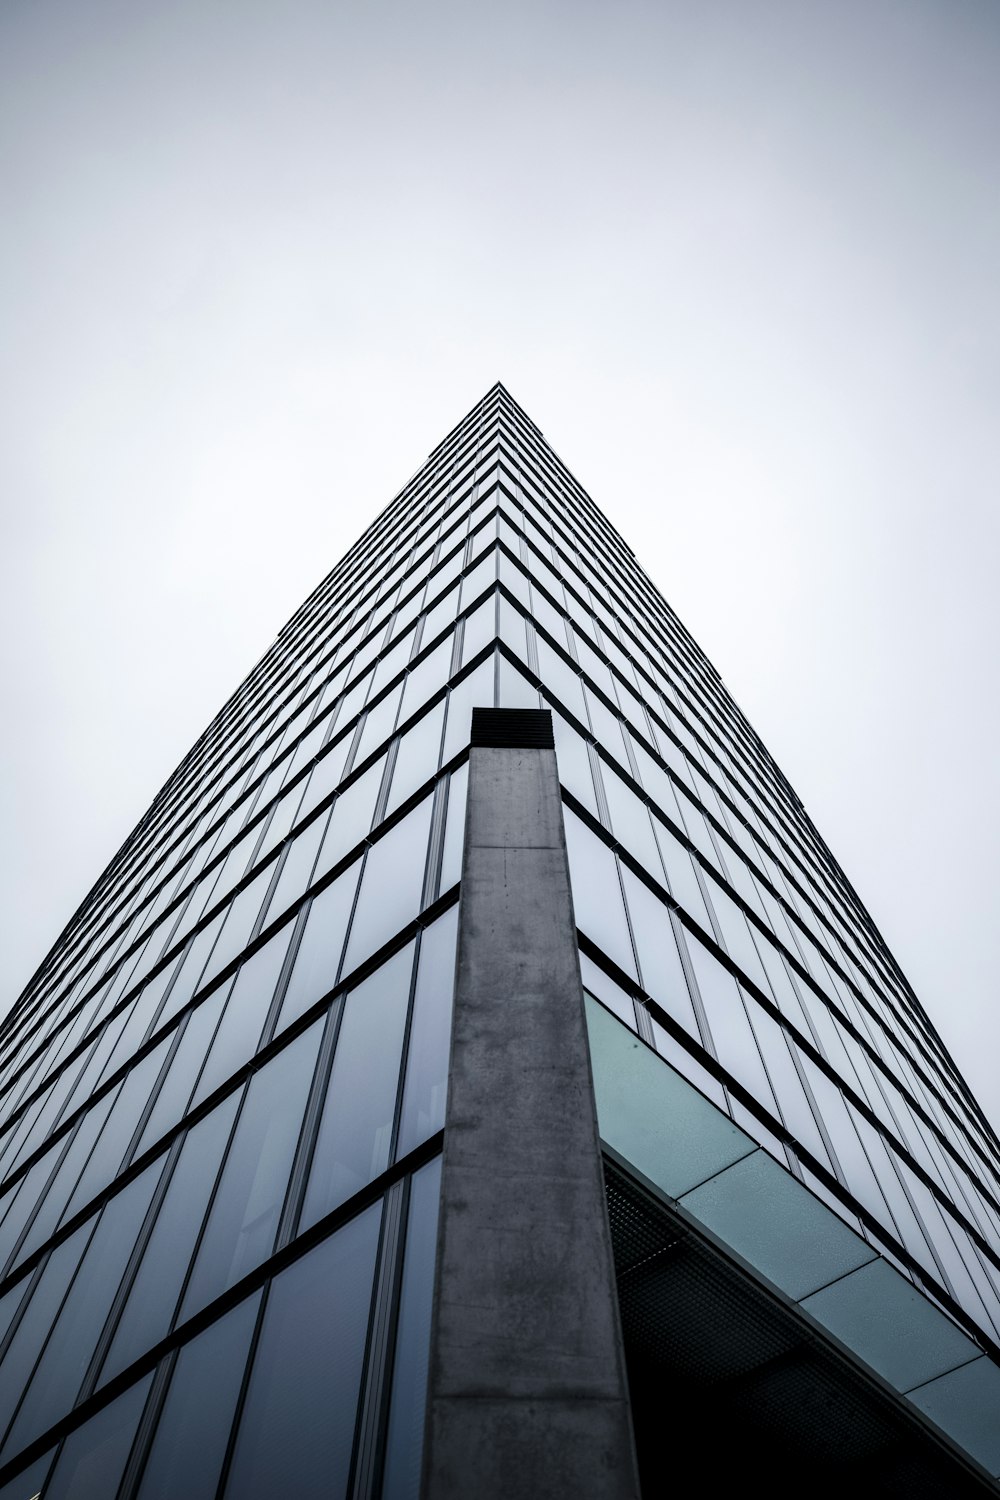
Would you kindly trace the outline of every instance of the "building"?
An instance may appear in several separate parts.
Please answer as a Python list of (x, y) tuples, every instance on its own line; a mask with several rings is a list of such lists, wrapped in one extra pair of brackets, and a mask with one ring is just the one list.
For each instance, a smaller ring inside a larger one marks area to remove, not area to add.
[(700, 651), (602, 514), (499, 384), (449, 435), (298, 612), (182, 763), (67, 927), (5, 1023), (0, 1047), (0, 1500), (320, 1497), (656, 1496), (693, 1468), (705, 1490), (756, 1475), (777, 1495), (852, 1483), (858, 1493), (959, 1496), (993, 1492), (1000, 1467), (1000, 1143), (802, 805)]

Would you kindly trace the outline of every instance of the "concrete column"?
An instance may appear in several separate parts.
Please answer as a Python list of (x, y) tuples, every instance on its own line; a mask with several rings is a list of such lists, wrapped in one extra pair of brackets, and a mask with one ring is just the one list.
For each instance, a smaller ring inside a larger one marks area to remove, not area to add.
[(544, 1500), (635, 1500), (639, 1493), (600, 1156), (557, 770), (549, 713), (536, 711), (475, 710), (471, 753), (431, 1363), (423, 1500)]

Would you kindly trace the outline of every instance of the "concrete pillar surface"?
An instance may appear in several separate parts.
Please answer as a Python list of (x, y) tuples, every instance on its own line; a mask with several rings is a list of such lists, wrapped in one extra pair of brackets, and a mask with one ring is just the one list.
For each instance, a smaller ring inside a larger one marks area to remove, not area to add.
[(555, 753), (552, 749), (474, 745), (471, 751), (451, 1063), (442, 1178), (442, 1194), (423, 1500), (529, 1500), (545, 1496), (637, 1500), (638, 1487), (593, 1093)]

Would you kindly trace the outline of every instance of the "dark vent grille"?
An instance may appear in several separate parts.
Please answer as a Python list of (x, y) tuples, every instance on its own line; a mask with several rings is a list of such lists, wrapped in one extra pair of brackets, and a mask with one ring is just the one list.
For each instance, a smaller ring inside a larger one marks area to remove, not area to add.
[(551, 712), (547, 710), (507, 708), (473, 708), (472, 715), (471, 744), (475, 746), (525, 748), (554, 748)]

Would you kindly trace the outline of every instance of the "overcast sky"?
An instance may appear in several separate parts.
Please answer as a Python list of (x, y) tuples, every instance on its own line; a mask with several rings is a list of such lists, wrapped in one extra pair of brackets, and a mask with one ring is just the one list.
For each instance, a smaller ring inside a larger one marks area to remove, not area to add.
[(6, 0), (0, 12), (0, 345), (3, 658), (2, 894), (3, 1004), (10, 1003), (168, 774), (298, 604), (485, 388), (501, 378), (620, 530), (702, 646), (796, 788), (996, 1124), (1000, 1124), (997, 711), (1000, 268), (1000, 11), (993, 0), (700, 0), (322, 4), (315, 0)]

